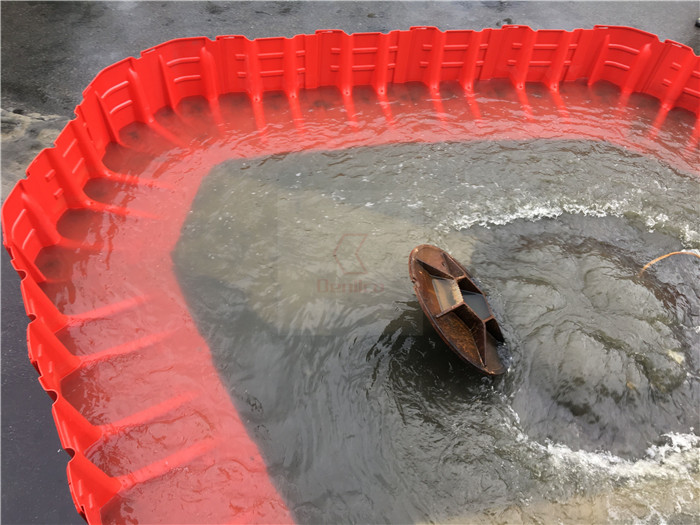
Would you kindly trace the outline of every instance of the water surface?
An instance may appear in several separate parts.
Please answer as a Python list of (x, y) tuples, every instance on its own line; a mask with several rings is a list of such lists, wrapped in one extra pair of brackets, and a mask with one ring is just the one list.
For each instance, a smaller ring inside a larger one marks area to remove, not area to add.
[[(681, 523), (698, 518), (700, 398), (699, 366), (700, 264), (690, 255), (671, 256), (638, 277), (641, 266), (664, 252), (699, 249), (697, 179), (655, 160), (594, 141), (537, 140), (522, 142), (418, 143), (277, 155), (222, 163), (203, 182), (173, 255), (180, 281), (201, 331), (208, 340), (221, 375), (267, 461), (271, 474), (299, 522), (346, 522), (495, 521), (568, 519), (580, 521), (635, 520)], [(422, 316), (406, 271), (409, 251), (421, 242), (439, 245), (464, 264), (481, 284), (502, 327), (510, 350), (509, 373), (498, 379), (481, 377), (447, 349)]]

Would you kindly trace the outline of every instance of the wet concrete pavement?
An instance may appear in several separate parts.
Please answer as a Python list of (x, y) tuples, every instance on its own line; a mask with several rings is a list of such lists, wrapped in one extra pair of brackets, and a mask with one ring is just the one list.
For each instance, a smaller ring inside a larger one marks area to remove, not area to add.
[(13, 104), (26, 110), (70, 116), (73, 109), (80, 101), (81, 91), (99, 70), (129, 55), (136, 56), (142, 50), (173, 38), (202, 35), (212, 37), (221, 34), (243, 34), (251, 38), (309, 33), (320, 28), (342, 29), (347, 32), (407, 29), (413, 25), (434, 25), (442, 29), (497, 27), (507, 23), (529, 25), (535, 29), (544, 28), (572, 29), (600, 24), (627, 25), (657, 34), (662, 39), (670, 39), (693, 46), (699, 51), (700, 40), (694, 24), (699, 9), (697, 2), (468, 2), (165, 2), (106, 2), (4, 3), (2, 21), (2, 108), (9, 109)]
[[(700, 54), (700, 30), (693, 25), (700, 14), (699, 2), (487, 2), (45, 2), (2, 2), (2, 189), (4, 198), (34, 156), (51, 142), (73, 114), (73, 108), (80, 102), (82, 90), (101, 69), (127, 56), (137, 56), (141, 50), (177, 37), (242, 33), (250, 38), (310, 33), (317, 29), (342, 29), (349, 32), (406, 29), (414, 25), (433, 25), (443, 29), (477, 29), (512, 24), (561, 29), (588, 28), (596, 24), (633, 26), (690, 46)], [(19, 280), (3, 249), (2, 266), (2, 523), (81, 523), (70, 498), (64, 471), (68, 456), (61, 450), (50, 411), (51, 401), (38, 384), (36, 373), (26, 356), (26, 317), (19, 292)]]

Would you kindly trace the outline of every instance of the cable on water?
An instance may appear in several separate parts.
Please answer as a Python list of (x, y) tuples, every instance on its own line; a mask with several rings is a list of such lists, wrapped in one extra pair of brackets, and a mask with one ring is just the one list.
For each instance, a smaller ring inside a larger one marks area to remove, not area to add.
[(670, 256), (680, 254), (687, 254), (692, 255), (700, 259), (700, 254), (694, 252), (688, 251), (674, 251), (661, 256), (656, 258), (649, 262), (642, 268), (638, 274), (638, 278), (651, 266), (656, 263)]

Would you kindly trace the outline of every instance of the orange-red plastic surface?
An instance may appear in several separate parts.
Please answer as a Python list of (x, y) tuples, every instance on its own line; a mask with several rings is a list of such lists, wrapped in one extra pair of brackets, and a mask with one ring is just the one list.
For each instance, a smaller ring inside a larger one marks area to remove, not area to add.
[[(442, 82), (458, 82), (468, 99), (478, 81), (504, 78), (518, 90), (527, 117), (526, 82), (543, 83), (556, 101), (560, 83), (586, 79), (590, 85), (603, 79), (620, 87), (622, 101), (632, 93), (646, 93), (661, 101), (649, 134), (649, 142), (672, 108), (683, 108), (696, 115), (696, 126), (686, 145), (686, 166), (693, 166), (700, 130), (700, 59), (687, 47), (632, 28), (599, 26), (572, 32), (508, 26), (498, 29), (443, 31), (429, 27), (381, 33), (347, 34), (332, 29), (295, 37), (251, 40), (241, 36), (177, 39), (144, 51), (139, 58), (128, 58), (102, 70), (83, 92), (84, 99), (52, 148), (41, 151), (2, 208), (3, 240), (22, 279), (21, 287), (27, 313), (29, 358), (39, 372), (41, 384), (54, 399), (53, 413), (61, 443), (73, 456), (68, 465), (68, 479), (76, 508), (90, 523), (117, 522), (290, 522), (291, 514), (267, 474), (265, 464), (221, 382), (201, 379), (217, 377), (207, 345), (186, 309), (169, 257), (200, 181), (214, 164), (232, 158), (305, 148), (335, 147), (405, 140), (469, 140), (470, 136), (455, 136), (439, 126), (428, 126), (420, 137), (402, 132), (386, 94), (392, 85), (421, 81), (435, 94), (435, 113), (446, 112), (438, 98)], [(256, 147), (219, 144), (210, 150), (165, 126), (157, 115), (164, 107), (177, 111), (182, 100), (194, 96), (205, 97), (215, 124), (259, 132)], [(136, 176), (107, 168), (104, 160), (110, 146), (133, 146), (123, 131), (135, 123), (179, 152), (164, 158), (162, 167)], [(325, 86), (336, 88), (350, 131), (329, 138), (308, 130), (301, 92)], [(570, 123), (558, 129), (538, 127), (536, 116), (517, 130), (506, 125), (486, 139), (576, 136), (598, 137), (601, 123)], [(113, 239), (76, 239), (64, 233), (58, 222), (79, 212), (120, 226)], [(357, 121), (354, 87), (369, 86), (378, 113), (386, 119), (386, 134), (364, 133)], [(88, 196), (86, 184), (104, 180), (143, 189), (131, 202), (119, 203)], [(64, 253), (85, 257), (81, 273), (49, 272), (37, 260), (48, 251), (59, 263)], [(251, 114), (228, 115), (221, 105), (221, 94), (245, 94)], [(283, 117), (265, 112), (264, 95), (271, 92), (282, 92), (286, 105)], [(630, 149), (649, 151), (644, 142), (604, 136)], [(55, 301), (65, 287), (74, 295), (69, 305)], [(169, 428), (162, 429), (165, 414), (177, 413)], [(101, 377), (110, 373), (109, 391), (104, 391)], [(267, 130), (270, 120), (278, 125), (277, 132)], [(472, 100), (471, 115), (480, 114)]]

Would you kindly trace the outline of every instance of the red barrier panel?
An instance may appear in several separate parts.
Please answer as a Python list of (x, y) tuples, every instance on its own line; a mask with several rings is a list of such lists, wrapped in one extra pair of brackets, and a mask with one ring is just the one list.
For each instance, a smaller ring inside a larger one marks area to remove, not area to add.
[[(289, 522), (291, 514), (267, 475), (264, 463), (221, 382), (200, 380), (216, 376), (206, 344), (189, 315), (171, 267), (169, 256), (199, 182), (215, 163), (251, 152), (233, 149), (214, 152), (207, 163), (197, 163), (196, 147), (162, 124), (157, 115), (166, 107), (177, 113), (180, 103), (190, 96), (204, 97), (216, 124), (228, 122), (220, 105), (221, 95), (242, 94), (250, 100), (252, 124), (241, 118), (240, 127), (256, 125), (265, 142), (264, 93), (279, 91), (286, 97), (293, 120), (290, 133), (304, 128), (299, 99), (301, 91), (327, 86), (338, 89), (349, 120), (354, 121), (353, 87), (369, 85), (382, 105), (390, 85), (419, 81), (438, 95), (443, 82), (457, 82), (468, 96), (479, 81), (506, 78), (521, 93), (529, 82), (543, 83), (555, 95), (561, 83), (587, 79), (589, 85), (602, 80), (618, 85), (623, 97), (633, 92), (647, 94), (661, 101), (654, 127), (659, 128), (670, 109), (683, 108), (700, 117), (700, 60), (690, 48), (632, 28), (599, 26), (585, 31), (532, 30), (524, 26), (506, 26), (501, 29), (446, 31), (428, 27), (382, 33), (347, 34), (327, 29), (312, 35), (252, 40), (239, 36), (177, 39), (146, 50), (137, 58), (128, 58), (103, 70), (83, 92), (84, 99), (52, 148), (41, 151), (7, 199), (2, 210), (3, 241), (22, 280), (22, 292), (30, 322), (28, 328), (29, 357), (39, 373), (41, 384), (54, 399), (53, 414), (62, 444), (72, 454), (67, 475), (77, 510), (91, 523), (130, 521), (153, 522)], [(182, 171), (153, 169), (152, 178), (108, 169), (104, 159), (110, 147), (128, 145), (124, 130), (136, 122), (178, 151)], [(103, 239), (75, 240), (58, 225), (75, 212), (113, 220), (119, 232), (102, 257)], [(156, 192), (167, 188), (168, 197), (146, 207), (137, 199), (127, 205), (92, 198), (85, 186), (101, 179)], [(37, 260), (48, 251), (60, 263), (62, 250), (85, 255), (85, 272), (55, 276)], [(148, 431), (176, 409), (181, 416), (168, 438), (153, 440)], [(120, 370), (112, 383), (123, 387), (105, 393), (97, 377)], [(342, 147), (350, 137), (327, 145), (324, 138), (309, 138), (301, 147)], [(110, 278), (90, 270), (100, 258), (109, 257)], [(697, 125), (688, 148), (696, 149), (700, 129)], [(256, 155), (284, 147), (261, 144)], [(364, 144), (392, 139), (357, 136)], [(188, 494), (199, 493), (199, 501), (188, 504)], [(392, 109), (383, 106), (389, 128)], [(119, 461), (108, 451), (119, 449)], [(141, 357), (123, 362), (124, 355)]]

